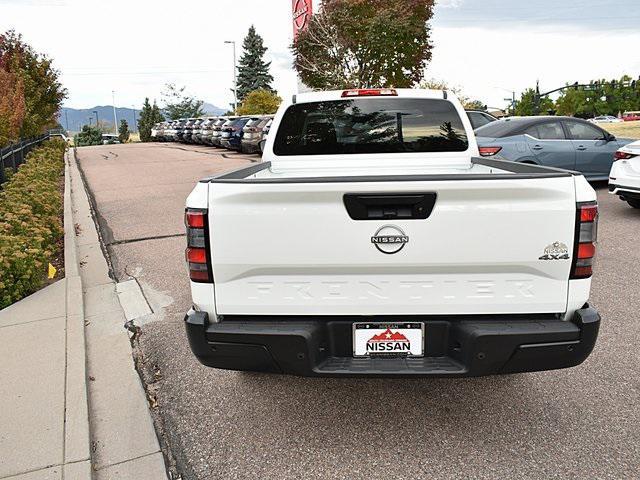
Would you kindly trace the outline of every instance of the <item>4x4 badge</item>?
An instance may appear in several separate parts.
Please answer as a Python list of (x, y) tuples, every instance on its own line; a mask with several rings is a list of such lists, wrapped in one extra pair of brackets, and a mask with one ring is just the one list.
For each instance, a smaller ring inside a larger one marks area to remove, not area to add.
[(544, 255), (538, 258), (540, 260), (562, 260), (569, 259), (569, 251), (567, 246), (563, 243), (557, 241), (552, 244), (547, 246), (544, 251)]

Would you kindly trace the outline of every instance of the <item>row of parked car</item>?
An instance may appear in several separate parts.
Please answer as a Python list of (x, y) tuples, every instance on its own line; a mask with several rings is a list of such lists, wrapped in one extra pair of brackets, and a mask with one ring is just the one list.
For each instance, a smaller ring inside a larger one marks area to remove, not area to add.
[(151, 134), (153, 141), (175, 142), (206, 145), (225, 148), (246, 153), (258, 153), (262, 151), (274, 117), (270, 115), (259, 115), (257, 116), (216, 116), (201, 118), (191, 118), (162, 122), (154, 125)]

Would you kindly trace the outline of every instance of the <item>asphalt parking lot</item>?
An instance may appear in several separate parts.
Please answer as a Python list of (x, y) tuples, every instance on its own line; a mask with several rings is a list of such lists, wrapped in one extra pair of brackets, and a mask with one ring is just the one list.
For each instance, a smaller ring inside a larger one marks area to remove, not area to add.
[(607, 193), (605, 185), (599, 185), (600, 220), (598, 254), (591, 300), (603, 317), (599, 340), (591, 357), (582, 366), (560, 371), (458, 380), (454, 379), (314, 379), (221, 371), (200, 366), (189, 351), (182, 323), (190, 298), (183, 256), (185, 242), (182, 216), (185, 198), (199, 178), (247, 165), (251, 159), (211, 148), (162, 144), (133, 144), (80, 148), (77, 155), (97, 210), (101, 232), (119, 281), (136, 276), (155, 314), (143, 327), (140, 343), (147, 370), (156, 372), (153, 388), (157, 396), (157, 412), (183, 479), (323, 478), (358, 479), (381, 478), (638, 478), (640, 470), (640, 325), (636, 314), (640, 306), (640, 213)]

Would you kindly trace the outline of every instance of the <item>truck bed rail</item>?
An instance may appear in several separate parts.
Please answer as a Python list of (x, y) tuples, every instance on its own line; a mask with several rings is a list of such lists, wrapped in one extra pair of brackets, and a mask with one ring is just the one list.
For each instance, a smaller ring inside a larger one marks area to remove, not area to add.
[(556, 168), (530, 164), (478, 157), (472, 157), (471, 163), (497, 169), (503, 172), (481, 173), (419, 174), (393, 175), (361, 175), (298, 177), (253, 177), (258, 173), (270, 168), (272, 162), (264, 162), (217, 176), (207, 177), (199, 181), (203, 183), (249, 183), (253, 184), (312, 183), (380, 182), (407, 181), (447, 181), (468, 180), (531, 179), (564, 177), (582, 175), (578, 172)]

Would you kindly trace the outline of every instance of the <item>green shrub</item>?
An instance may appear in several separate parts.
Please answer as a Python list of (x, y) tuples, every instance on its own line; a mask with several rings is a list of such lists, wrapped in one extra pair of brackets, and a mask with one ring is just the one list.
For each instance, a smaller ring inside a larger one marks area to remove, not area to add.
[(81, 132), (75, 135), (74, 140), (74, 145), (78, 147), (84, 146), (103, 145), (102, 132), (100, 128), (87, 125), (84, 125)]
[(26, 161), (3, 187), (0, 193), (0, 309), (40, 289), (46, 277), (48, 264), (56, 250), (56, 244), (63, 234), (61, 217), (63, 209), (63, 200), (60, 190), (60, 184), (64, 169), (64, 161), (63, 157), (66, 146), (62, 140), (52, 140), (31, 152)]

